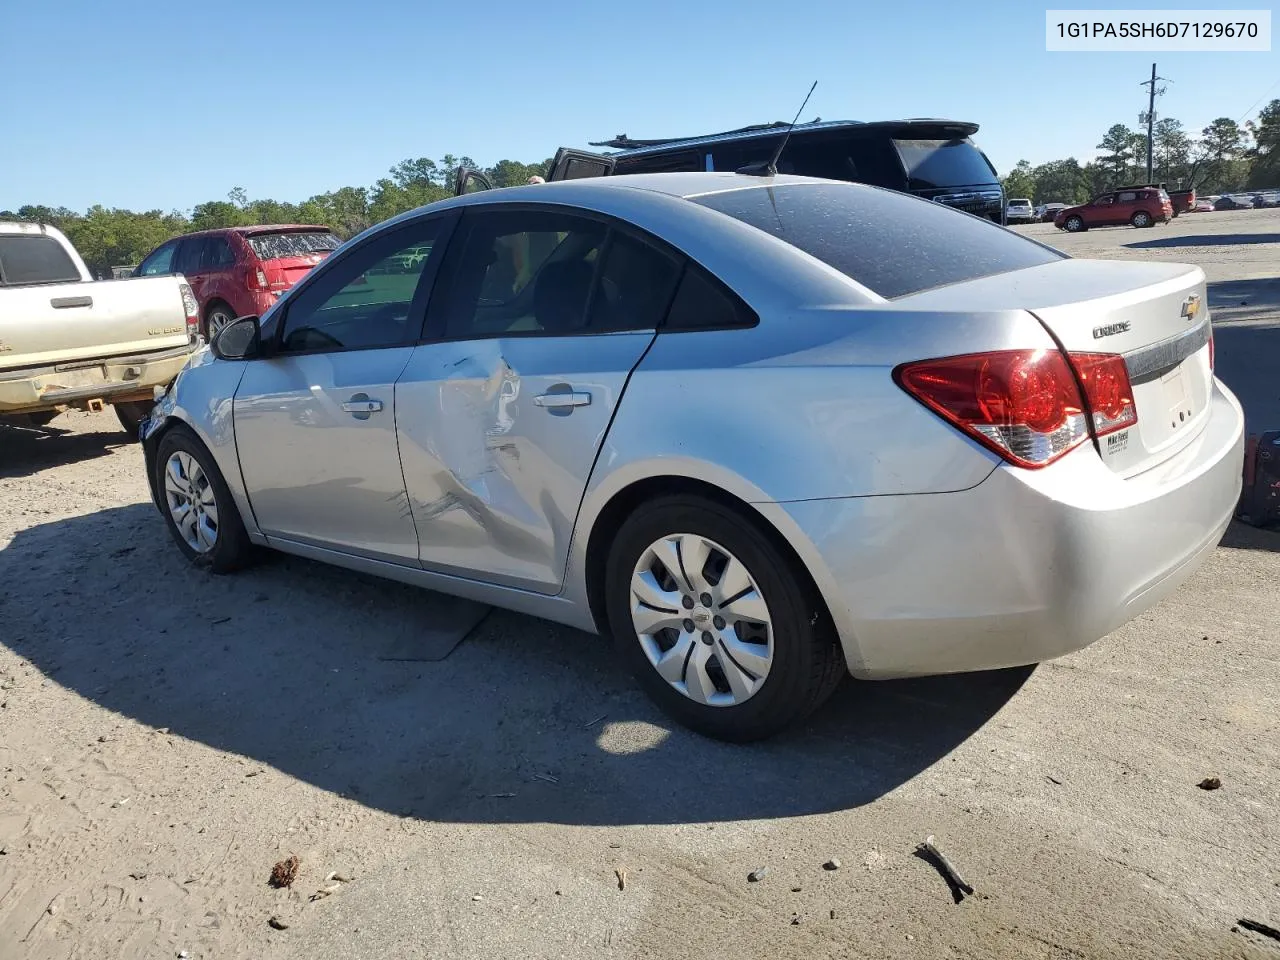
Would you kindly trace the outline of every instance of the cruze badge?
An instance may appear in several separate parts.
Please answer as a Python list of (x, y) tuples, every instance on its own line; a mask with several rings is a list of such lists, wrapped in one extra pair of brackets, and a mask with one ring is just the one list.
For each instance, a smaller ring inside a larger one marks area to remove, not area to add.
[(1101, 338), (1129, 331), (1131, 326), (1129, 320), (1093, 328), (1092, 334), (1095, 339)]

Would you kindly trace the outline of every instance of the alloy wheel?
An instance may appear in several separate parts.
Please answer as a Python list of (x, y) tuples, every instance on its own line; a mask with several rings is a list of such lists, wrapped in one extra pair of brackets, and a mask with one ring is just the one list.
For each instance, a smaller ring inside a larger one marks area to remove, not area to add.
[(164, 476), (165, 497), (170, 516), (183, 540), (195, 553), (204, 554), (213, 550), (217, 543), (218, 531), (218, 511), (213, 489), (207, 476), (197, 460), (189, 453), (178, 449), (166, 461)]

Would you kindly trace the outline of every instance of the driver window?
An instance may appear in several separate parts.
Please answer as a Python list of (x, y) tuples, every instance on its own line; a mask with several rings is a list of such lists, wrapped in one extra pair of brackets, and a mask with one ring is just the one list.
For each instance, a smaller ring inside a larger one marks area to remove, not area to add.
[(435, 243), (444, 223), (441, 217), (407, 226), (358, 249), (323, 273), (288, 305), (280, 351), (291, 353), (392, 347), (412, 342), (418, 338), (422, 309), (433, 270)]
[(1109, 205), (1113, 203), (1114, 199), (1114, 195), (1107, 195), (1098, 198), (1094, 203), (1098, 205)]

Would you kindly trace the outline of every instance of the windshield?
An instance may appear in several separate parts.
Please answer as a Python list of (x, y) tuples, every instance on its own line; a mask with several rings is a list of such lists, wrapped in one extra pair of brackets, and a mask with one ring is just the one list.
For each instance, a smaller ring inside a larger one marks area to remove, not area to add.
[(693, 201), (728, 215), (787, 242), (832, 267), (888, 300), (949, 284), (1052, 262), (1066, 256), (988, 221), (935, 203), (895, 192), (852, 184), (792, 184), (769, 187), (753, 187), (693, 197)]
[(249, 235), (247, 239), (256, 256), (263, 260), (305, 256), (317, 253), (325, 253), (337, 249), (341, 242), (332, 232), (306, 232), (270, 233)]
[(895, 139), (894, 144), (907, 171), (910, 189), (942, 188), (993, 183), (997, 179), (994, 169), (986, 158), (971, 141), (964, 139)]

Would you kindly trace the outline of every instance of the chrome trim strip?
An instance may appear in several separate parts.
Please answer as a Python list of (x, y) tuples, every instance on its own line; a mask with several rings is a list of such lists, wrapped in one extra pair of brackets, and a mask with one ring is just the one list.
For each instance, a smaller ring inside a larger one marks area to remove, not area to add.
[(1209, 341), (1212, 321), (1207, 315), (1205, 320), (1193, 328), (1175, 336), (1132, 352), (1123, 355), (1131, 382), (1142, 382), (1162, 375), (1205, 347)]

